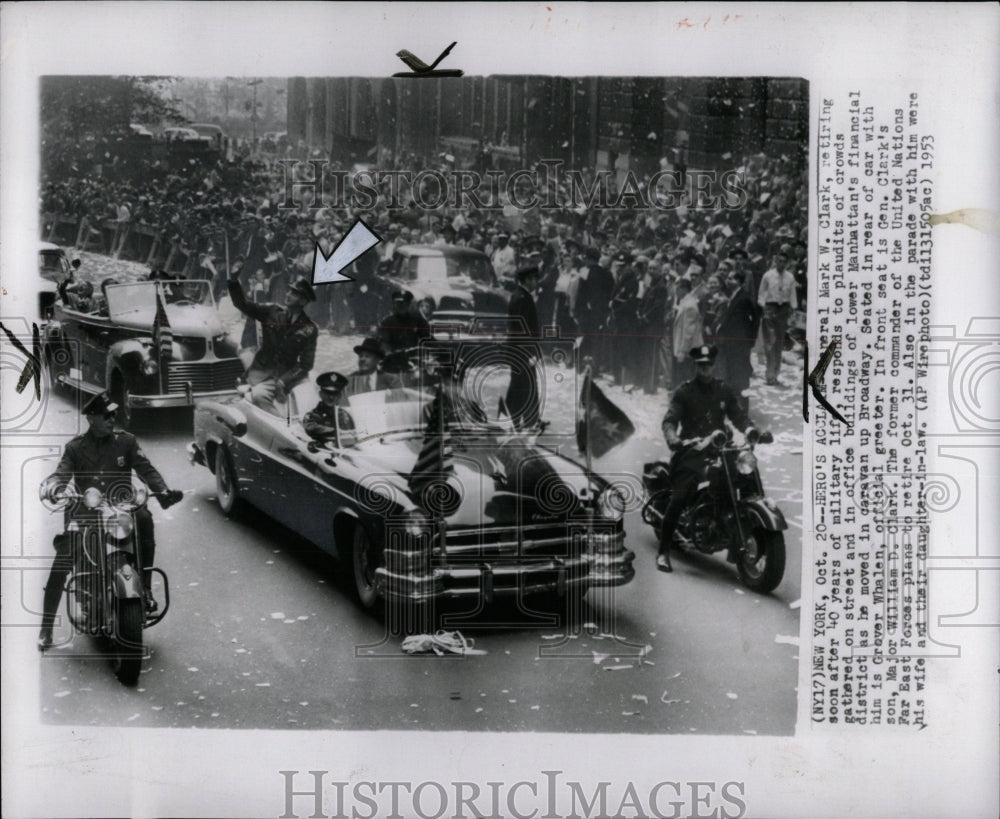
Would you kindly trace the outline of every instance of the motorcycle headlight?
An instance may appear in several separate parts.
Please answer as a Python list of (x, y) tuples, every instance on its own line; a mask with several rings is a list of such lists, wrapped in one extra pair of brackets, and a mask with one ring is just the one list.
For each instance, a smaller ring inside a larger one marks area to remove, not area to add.
[(134, 522), (132, 516), (127, 513), (118, 513), (113, 520), (113, 525), (109, 529), (116, 540), (121, 540), (131, 535), (134, 529)]
[(84, 504), (87, 508), (94, 509), (99, 505), (102, 499), (102, 494), (100, 490), (95, 487), (91, 487), (85, 491), (83, 499)]
[(427, 534), (431, 531), (431, 520), (424, 512), (418, 509), (412, 509), (406, 515), (405, 531), (409, 535), (415, 538)]
[(757, 460), (755, 455), (749, 451), (743, 451), (738, 455), (736, 462), (736, 468), (738, 473), (744, 475), (752, 474), (757, 469)]
[(158, 372), (159, 368), (157, 361), (155, 359), (149, 358), (143, 364), (142, 369), (144, 374), (148, 376), (154, 375)]
[(618, 489), (614, 487), (608, 487), (599, 495), (597, 503), (597, 509), (601, 517), (607, 520), (619, 520), (624, 516), (625, 501)]
[(148, 501), (148, 488), (144, 485), (138, 484), (133, 484), (133, 503), (137, 508), (142, 506)]
[(744, 434), (746, 443), (751, 446), (755, 445), (760, 441), (761, 435), (760, 431), (754, 427), (748, 427)]

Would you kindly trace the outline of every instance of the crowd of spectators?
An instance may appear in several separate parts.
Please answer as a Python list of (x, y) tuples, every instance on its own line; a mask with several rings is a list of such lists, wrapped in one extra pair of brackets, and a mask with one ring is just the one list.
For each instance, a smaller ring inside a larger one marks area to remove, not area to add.
[[(384, 241), (355, 264), (353, 287), (321, 288), (319, 300), (310, 307), (317, 325), (333, 333), (369, 334), (387, 305), (371, 305), (366, 284), (403, 244), (465, 245), (488, 253), (501, 282), (512, 283), (516, 269), (532, 263), (542, 271), (536, 297), (541, 325), (557, 325), (562, 335), (579, 338), (582, 356), (621, 384), (654, 392), (687, 377), (688, 350), (707, 342), (719, 346), (718, 373), (741, 391), (749, 382), (750, 352), (761, 330), (772, 349), (785, 343), (785, 325), (773, 321), (774, 303), (760, 301), (762, 279), (773, 269), (793, 286), (765, 288), (768, 299), (782, 292), (784, 321), (795, 323), (795, 309), (805, 304), (808, 184), (803, 164), (759, 154), (744, 157), (739, 207), (701, 207), (687, 195), (673, 209), (580, 207), (568, 185), (556, 182), (553, 207), (525, 211), (491, 199), (483, 209), (464, 202), (462, 207), (420, 208), (407, 188), (392, 195), (384, 186), (370, 207), (326, 206), (307, 185), (295, 197), (296, 208), (284, 207), (287, 191), (286, 169), (274, 160), (238, 154), (188, 174), (159, 174), (139, 183), (80, 176), (44, 181), (41, 191), (40, 211), (80, 220), (80, 246), (110, 221), (117, 226), (107, 252), (122, 253), (128, 226), (145, 225), (158, 239), (149, 266), (189, 278), (212, 278), (217, 299), (224, 295), (227, 269), (238, 255), (244, 257), (242, 281), (252, 300), (280, 302), (294, 278), (311, 273), (316, 242), (329, 254), (358, 215), (379, 232)], [(449, 169), (448, 157), (423, 158), (400, 155), (393, 167)], [(310, 179), (310, 167), (299, 166), (298, 179)], [(768, 367), (767, 382), (776, 383), (777, 372)], [(254, 346), (253, 333), (248, 329), (243, 344)]]

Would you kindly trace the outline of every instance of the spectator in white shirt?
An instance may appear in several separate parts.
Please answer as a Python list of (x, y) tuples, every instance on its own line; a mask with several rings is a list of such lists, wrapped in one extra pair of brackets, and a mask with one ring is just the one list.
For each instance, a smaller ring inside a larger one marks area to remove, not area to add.
[(778, 377), (789, 315), (797, 306), (796, 284), (795, 279), (788, 267), (791, 250), (789, 244), (782, 244), (776, 255), (773, 267), (766, 272), (762, 278), (758, 295), (758, 302), (763, 312), (761, 329), (766, 358), (766, 384), (773, 386), (779, 385)]

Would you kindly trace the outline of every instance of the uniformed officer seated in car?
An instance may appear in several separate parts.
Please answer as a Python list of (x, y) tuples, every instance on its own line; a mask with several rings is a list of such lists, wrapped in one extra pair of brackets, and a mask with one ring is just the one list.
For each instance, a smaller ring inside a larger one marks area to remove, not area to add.
[(726, 417), (742, 432), (748, 426), (748, 419), (735, 392), (722, 381), (711, 376), (717, 351), (714, 346), (703, 345), (689, 351), (695, 367), (695, 376), (678, 387), (673, 395), (667, 412), (662, 420), (662, 429), (667, 443), (673, 453), (670, 466), (671, 484), (671, 497), (663, 518), (656, 566), (660, 571), (672, 572), (669, 551), (679, 517), (703, 478), (710, 455), (708, 445), (711, 434), (716, 430), (724, 430)]
[[(89, 426), (87, 432), (66, 444), (63, 455), (53, 475), (55, 493), (62, 491), (72, 479), (80, 495), (93, 486), (105, 494), (112, 485), (131, 480), (133, 471), (147, 484), (164, 510), (183, 498), (182, 491), (171, 491), (161, 475), (145, 456), (133, 434), (113, 429), (113, 423), (118, 407), (105, 392), (93, 397), (82, 409)], [(52, 645), (52, 631), (67, 576), (73, 567), (70, 543), (66, 534), (60, 534), (54, 542), (56, 554), (44, 592), (42, 625), (38, 642), (39, 649), (44, 651)], [(146, 611), (153, 612), (158, 607), (150, 591), (155, 552), (153, 519), (148, 509), (144, 507), (134, 512), (140, 562), (143, 567)], [(67, 506), (65, 517), (67, 525), (74, 510)]]
[(345, 407), (347, 401), (344, 390), (348, 383), (348, 378), (338, 372), (326, 372), (316, 378), (316, 384), (320, 393), (320, 401), (315, 408), (306, 414), (303, 419), (303, 426), (306, 433), (315, 440), (322, 443), (337, 441), (338, 425), (340, 432), (353, 431), (355, 427), (350, 414)]

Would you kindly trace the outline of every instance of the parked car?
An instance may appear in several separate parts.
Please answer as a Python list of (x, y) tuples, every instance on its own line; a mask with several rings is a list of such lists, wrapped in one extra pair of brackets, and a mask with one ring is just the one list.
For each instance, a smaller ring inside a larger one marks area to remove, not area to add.
[(406, 245), (398, 247), (386, 273), (383, 297), (385, 313), (391, 307), (388, 297), (390, 291), (397, 288), (411, 291), (414, 296), (413, 307), (418, 309), (422, 301), (428, 302), (431, 313), (430, 323), (466, 328), (476, 316), (506, 316), (509, 299), (507, 291), (500, 285), (489, 257), (481, 251), (471, 248), (447, 245)]
[(432, 601), (463, 599), (477, 607), (503, 595), (533, 596), (540, 604), (582, 597), (590, 587), (623, 585), (633, 579), (633, 553), (624, 547), (623, 508), (616, 488), (578, 463), (488, 422), (449, 422), (447, 431), (454, 467), (446, 486), (411, 491), (409, 479), (417, 461), (435, 444), (436, 425), (428, 420), (429, 393), (401, 387), (352, 395), (340, 409), (336, 437), (322, 444), (309, 438), (302, 417), (319, 403), (316, 387), (310, 380), (293, 388), (283, 411), (268, 411), (251, 403), (246, 394), (197, 402), (194, 419), (195, 441), (188, 447), (192, 462), (205, 465), (215, 474), (218, 502), (228, 516), (247, 502), (340, 560), (363, 609), (374, 609), (381, 599), (393, 606), (413, 607)]
[(225, 138), (224, 132), (220, 126), (206, 123), (193, 123), (186, 127), (197, 133), (200, 138), (209, 142), (211, 146), (216, 150), (222, 151)]
[(69, 295), (55, 302), (53, 319), (47, 326), (42, 340), (45, 362), (52, 387), (70, 386), (91, 394), (107, 390), (119, 405), (119, 423), (127, 428), (133, 423), (135, 410), (193, 406), (196, 398), (217, 397), (234, 393), (243, 370), (236, 345), (227, 337), (216, 309), (211, 282), (202, 280), (142, 281), (109, 285), (95, 292)]
[(148, 141), (153, 141), (153, 133), (145, 126), (138, 123), (130, 123), (130, 128), (133, 138), (136, 138)]
[(57, 288), (59, 284), (67, 279), (71, 272), (71, 266), (64, 250), (55, 244), (41, 241), (38, 245), (38, 270), (39, 274), (38, 283), (39, 296), (38, 305), (38, 319), (43, 322), (52, 318), (55, 301), (58, 296)]
[(163, 130), (163, 136), (167, 142), (202, 142), (204, 141), (198, 132), (188, 127), (171, 127)]

